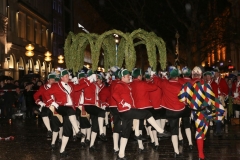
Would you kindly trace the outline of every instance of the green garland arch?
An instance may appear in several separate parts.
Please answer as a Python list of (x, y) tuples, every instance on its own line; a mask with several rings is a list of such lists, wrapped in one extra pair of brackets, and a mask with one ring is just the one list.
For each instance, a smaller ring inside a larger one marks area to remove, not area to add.
[[(156, 49), (157, 47), (160, 57), (159, 63), (161, 64), (161, 68), (164, 69), (166, 68), (166, 47), (164, 41), (153, 32), (147, 32), (141, 29), (136, 30), (131, 33), (124, 33), (118, 30), (114, 29), (106, 32), (100, 35), (95, 34), (91, 33), (90, 34), (82, 33), (75, 34), (70, 31), (65, 41), (64, 50), (65, 59), (67, 68), (72, 69), (75, 73), (83, 66), (84, 62), (84, 53), (87, 46), (90, 45), (91, 53), (92, 66), (92, 70), (96, 70), (98, 66), (99, 58), (101, 50), (102, 49), (104, 53), (104, 68), (107, 69), (112, 66), (116, 65), (116, 43), (115, 45), (113, 34), (118, 34), (121, 38), (120, 42), (118, 46), (117, 65), (121, 68), (125, 59), (125, 68), (131, 71), (135, 67), (136, 61), (136, 55), (135, 46), (141, 44), (145, 44), (147, 49), (148, 59), (150, 65), (155, 71), (158, 62), (156, 56)], [(139, 39), (140, 41), (134, 44), (134, 39)]]

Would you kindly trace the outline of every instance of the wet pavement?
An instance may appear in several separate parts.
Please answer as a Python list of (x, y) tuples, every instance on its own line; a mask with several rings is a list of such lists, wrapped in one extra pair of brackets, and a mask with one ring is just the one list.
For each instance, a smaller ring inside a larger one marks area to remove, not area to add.
[[(56, 160), (60, 159), (59, 152), (60, 147), (58, 144), (58, 149), (55, 151), (51, 151), (51, 140), (46, 138), (46, 133), (47, 131), (40, 119), (29, 119), (23, 120), (19, 118), (14, 120), (9, 124), (8, 120), (0, 120), (0, 137), (5, 137), (14, 136), (15, 140), (5, 141), (0, 141), (0, 160)], [(209, 131), (204, 145), (205, 147), (204, 152), (207, 158), (211, 160), (240, 160), (240, 125), (235, 126), (227, 125), (224, 130), (225, 134), (221, 137), (214, 137), (212, 129)], [(100, 151), (93, 153), (88, 151), (88, 147), (85, 149), (80, 147), (80, 140), (74, 142), (71, 138), (68, 144), (66, 150), (70, 155), (64, 159), (75, 160), (115, 160), (117, 156), (112, 153), (113, 146), (111, 130), (109, 128), (107, 134), (108, 142), (102, 142), (98, 139), (95, 143), (95, 145)], [(138, 146), (136, 142), (133, 138), (130, 138), (126, 150), (126, 155), (129, 160), (173, 160), (173, 147), (170, 139), (160, 140), (159, 145), (160, 146), (158, 152), (154, 151), (150, 145), (150, 141), (144, 142), (144, 147), (149, 151), (141, 154), (137, 153)], [(198, 155), (195, 140), (193, 140), (194, 148), (191, 152), (188, 149), (188, 143), (184, 132), (183, 131), (184, 144), (179, 146), (180, 152), (186, 157), (182, 160), (194, 160), (198, 159)], [(191, 128), (194, 134), (194, 127)]]

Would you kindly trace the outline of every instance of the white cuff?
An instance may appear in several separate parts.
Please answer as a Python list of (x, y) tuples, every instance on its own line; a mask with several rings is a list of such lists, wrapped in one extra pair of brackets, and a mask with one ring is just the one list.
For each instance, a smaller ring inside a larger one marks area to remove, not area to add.
[(56, 102), (51, 102), (53, 103), (50, 105), (53, 105), (57, 110), (59, 106)]

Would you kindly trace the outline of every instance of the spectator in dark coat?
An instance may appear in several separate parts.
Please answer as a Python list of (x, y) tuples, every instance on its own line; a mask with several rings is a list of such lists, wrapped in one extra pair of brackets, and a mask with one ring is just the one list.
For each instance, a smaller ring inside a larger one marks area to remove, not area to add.
[(12, 79), (10, 76), (7, 80), (7, 82), (5, 86), (4, 85), (3, 89), (8, 91), (4, 92), (4, 106), (6, 110), (7, 115), (5, 116), (9, 119), (11, 119), (12, 115), (12, 110), (14, 105), (15, 99), (14, 100), (15, 95), (15, 91), (10, 91), (16, 88), (15, 87), (15, 86), (12, 82), (11, 84)]
[(33, 116), (33, 109), (35, 105), (35, 100), (34, 102), (33, 94), (36, 92), (32, 91), (33, 83), (31, 82), (29, 83), (27, 83), (25, 89), (23, 93), (25, 98), (26, 106), (26, 114), (27, 118), (32, 118)]

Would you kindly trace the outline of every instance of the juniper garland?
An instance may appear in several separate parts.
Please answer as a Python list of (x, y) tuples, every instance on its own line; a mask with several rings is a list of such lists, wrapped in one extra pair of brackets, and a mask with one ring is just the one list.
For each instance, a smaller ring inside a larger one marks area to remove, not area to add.
[[(136, 59), (136, 52), (134, 46), (141, 44), (145, 44), (147, 49), (148, 59), (150, 66), (156, 69), (157, 64), (156, 47), (157, 47), (160, 57), (159, 61), (162, 69), (166, 69), (166, 49), (164, 41), (162, 39), (152, 32), (150, 33), (142, 29), (134, 30), (131, 34), (129, 33), (124, 33), (118, 30), (111, 30), (104, 33), (100, 35), (94, 34), (78, 33), (76, 36), (73, 32), (69, 32), (69, 33), (65, 41), (64, 50), (65, 59), (67, 68), (72, 69), (75, 73), (83, 66), (84, 62), (84, 53), (87, 46), (89, 45), (91, 50), (92, 70), (96, 70), (98, 66), (100, 53), (103, 49), (104, 55), (104, 65), (105, 69), (116, 64), (116, 46), (114, 39), (113, 34), (118, 34), (121, 38), (118, 49), (117, 65), (121, 68), (125, 59), (125, 68), (129, 70), (135, 69)], [(134, 42), (135, 38), (141, 40), (135, 43)]]

